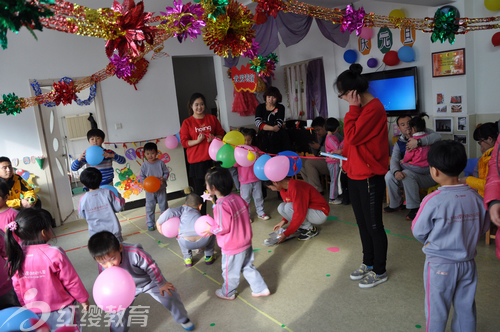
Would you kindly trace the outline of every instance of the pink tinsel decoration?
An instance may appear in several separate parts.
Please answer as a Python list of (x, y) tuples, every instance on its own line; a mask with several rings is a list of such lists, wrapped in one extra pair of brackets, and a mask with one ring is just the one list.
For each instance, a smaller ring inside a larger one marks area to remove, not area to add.
[(362, 6), (359, 10), (354, 10), (351, 5), (347, 5), (345, 13), (343, 16), (341, 25), (340, 29), (342, 33), (347, 30), (351, 33), (356, 30), (356, 35), (359, 36), (362, 30), (365, 12)]
[(132, 73), (135, 69), (135, 65), (130, 61), (130, 58), (126, 57), (121, 57), (117, 54), (114, 54), (110, 59), (110, 63), (114, 66), (115, 70), (115, 74), (117, 78), (122, 79), (120, 78), (130, 77)]
[(198, 35), (201, 35), (201, 28), (206, 25), (203, 19), (204, 10), (200, 4), (192, 5), (190, 1), (185, 5), (183, 5), (182, 0), (177, 1), (173, 0), (174, 8), (170, 7), (166, 7), (167, 12), (161, 12), (159, 13), (165, 16), (177, 15), (179, 19), (168, 20), (169, 25), (175, 32), (174, 36), (181, 42), (189, 36), (191, 40), (196, 39)]

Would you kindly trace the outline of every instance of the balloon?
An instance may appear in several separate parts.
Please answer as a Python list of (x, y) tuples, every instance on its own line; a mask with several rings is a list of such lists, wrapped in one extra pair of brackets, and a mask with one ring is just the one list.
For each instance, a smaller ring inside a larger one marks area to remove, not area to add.
[(99, 146), (94, 145), (87, 148), (85, 155), (85, 158), (88, 164), (92, 166), (96, 166), (100, 164), (104, 159), (103, 152), (104, 154), (104, 150)]
[(160, 188), (161, 184), (160, 180), (156, 177), (154, 176), (148, 176), (150, 177), (146, 177), (143, 182), (143, 187), (147, 192), (152, 193), (153, 193), (157, 192)]
[(378, 64), (378, 60), (375, 58), (370, 58), (367, 62), (368, 67), (371, 68), (375, 68)]
[(165, 146), (169, 149), (174, 149), (176, 148), (178, 144), (178, 140), (177, 140), (176, 136), (170, 135), (165, 138)]
[(405, 18), (405, 14), (402, 10), (398, 9), (395, 9), (390, 12), (389, 17), (396, 18)]
[(210, 230), (211, 226), (215, 225), (215, 221), (214, 220), (211, 216), (207, 215), (203, 215), (196, 220), (194, 227), (197, 234), (201, 236), (205, 236), (205, 232)]
[(95, 282), (93, 288), (93, 294), (94, 300), (98, 307), (107, 312), (116, 313), (124, 310), (131, 305), (135, 297), (136, 286), (134, 280), (128, 271), (122, 268), (115, 266), (106, 269), (100, 273)]
[[(302, 165), (302, 161), (298, 154), (292, 151), (283, 151), (278, 153), (278, 155), (280, 155), (287, 156), (289, 160), (289, 170), (287, 174), (287, 176), (292, 176), (297, 174), (300, 172)], [(292, 157), (297, 157), (295, 158), (290, 158)]]
[(24, 171), (21, 176), (24, 180), (28, 180), (30, 176), (30, 173), (28, 171)]
[[(234, 156), (236, 161), (240, 166), (244, 167), (248, 167), (253, 165), (255, 161), (255, 153), (256, 149), (254, 147), (247, 145), (240, 145), (235, 148), (234, 152)], [(250, 160), (249, 156), (252, 156), (252, 160)]]
[(217, 153), (222, 146), (224, 145), (223, 141), (217, 138), (214, 138), (210, 144), (209, 149), (209, 155), (212, 160), (216, 161), (217, 159)]
[(266, 175), (264, 170), (265, 164), (266, 166), (267, 161), (271, 159), (271, 156), (267, 154), (264, 154), (257, 159), (254, 164), (254, 173), (259, 180), (263, 181), (267, 181), (269, 180)]
[(484, 2), (485, 8), (491, 11), (499, 11), (500, 9), (500, 0), (485, 0)]
[(219, 150), (217, 153), (217, 159), (215, 160), (222, 162), (222, 163), (221, 167), (228, 168), (232, 167), (236, 162), (235, 159), (234, 152), (234, 148), (229, 144), (224, 144)]
[(372, 29), (368, 27), (363, 27), (361, 30), (360, 37), (364, 39), (369, 40), (372, 38), (373, 34), (373, 29)]
[(30, 319), (34, 319), (39, 320), (38, 316), (30, 310), (20, 307), (10, 307), (0, 311), (0, 332), (15, 331), (29, 331), (32, 326)]
[(288, 157), (284, 156), (276, 156), (268, 160), (264, 167), (264, 171), (265, 175), (269, 178), (269, 180), (277, 182), (283, 180), (287, 176), (290, 166)]
[(245, 140), (243, 135), (241, 132), (232, 130), (234, 131), (232, 131), (228, 132), (225, 136), (224, 135), (223, 142), (235, 146), (241, 145), (245, 143)]
[(169, 238), (173, 238), (177, 236), (179, 231), (180, 219), (179, 217), (174, 217), (167, 219), (161, 226), (161, 232), (164, 236)]
[(493, 46), (499, 46), (500, 44), (500, 32), (495, 33), (492, 37), (492, 42)]
[(355, 50), (349, 49), (351, 50), (346, 50), (344, 53), (344, 59), (346, 62), (351, 64), (356, 62), (357, 58), (357, 54)]
[(386, 65), (391, 66), (397, 65), (400, 61), (398, 57), (398, 53), (395, 51), (391, 51), (393, 50), (389, 51), (384, 55), (383, 61)]
[(415, 59), (415, 53), (413, 48), (409, 46), (403, 46), (399, 49), (398, 53), (398, 57), (401, 61), (406, 62), (413, 62)]
[(100, 188), (103, 189), (107, 189), (111, 191), (118, 197), (119, 197), (119, 194), (117, 188), (113, 187), (115, 186), (109, 185), (101, 185)]

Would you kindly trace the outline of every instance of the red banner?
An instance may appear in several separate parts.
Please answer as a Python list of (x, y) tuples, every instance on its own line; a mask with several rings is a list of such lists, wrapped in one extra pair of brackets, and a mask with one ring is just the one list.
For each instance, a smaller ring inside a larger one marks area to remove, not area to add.
[(246, 91), (254, 93), (257, 87), (257, 75), (254, 71), (250, 69), (250, 64), (242, 65), (238, 71), (237, 67), (231, 67), (231, 74), (234, 87), (237, 92)]

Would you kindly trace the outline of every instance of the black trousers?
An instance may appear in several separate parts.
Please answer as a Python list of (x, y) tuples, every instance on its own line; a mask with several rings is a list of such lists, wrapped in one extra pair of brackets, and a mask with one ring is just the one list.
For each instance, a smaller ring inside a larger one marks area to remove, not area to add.
[(362, 180), (358, 180), (348, 179), (348, 184), (350, 199), (357, 223), (362, 244), (363, 254), (363, 264), (373, 267), (373, 271), (378, 274), (382, 274), (386, 272), (386, 266), (388, 242), (382, 219), (382, 207), (385, 190), (385, 184), (384, 175), (377, 175), (370, 178)]

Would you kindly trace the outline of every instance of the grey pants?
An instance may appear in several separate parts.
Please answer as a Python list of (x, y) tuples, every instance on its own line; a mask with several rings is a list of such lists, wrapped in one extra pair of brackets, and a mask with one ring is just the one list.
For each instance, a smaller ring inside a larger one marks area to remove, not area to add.
[(330, 200), (334, 200), (338, 198), (339, 193), (338, 192), (338, 183), (340, 178), (339, 175), (340, 167), (340, 163), (327, 163), (327, 167), (329, 171), (330, 175), (330, 185), (329, 198)]
[(429, 173), (425, 174), (418, 174), (409, 170), (403, 170), (403, 173), (407, 176), (401, 181), (397, 181), (390, 170), (385, 176), (385, 180), (389, 195), (390, 204), (388, 205), (392, 208), (396, 208), (403, 204), (403, 199), (400, 193), (403, 188), (404, 190), (406, 201), (406, 209), (415, 209), (420, 207), (420, 197), (419, 190), (437, 185)]
[(264, 209), (264, 200), (262, 190), (262, 185), (260, 181), (250, 183), (246, 184), (241, 184), (240, 189), (240, 195), (249, 205), (253, 196), (254, 203), (256, 208), (257, 216), (261, 216), (265, 214)]
[(197, 241), (193, 242), (180, 237), (177, 238), (184, 259), (192, 258), (192, 250), (200, 249), (204, 248), (204, 252), (205, 256), (212, 256), (214, 253), (214, 248), (216, 241), (215, 235), (208, 237), (204, 237)]
[(157, 192), (153, 193), (146, 192), (146, 206), (147, 222), (147, 226), (150, 227), (154, 226), (156, 222), (155, 219), (155, 215), (156, 203), (159, 207), (162, 214), (168, 207), (168, 202), (167, 197), (166, 188), (161, 188)]
[[(303, 222), (299, 228), (308, 230), (313, 228), (313, 225), (320, 225), (324, 223), (327, 219), (327, 215), (325, 215), (323, 211), (319, 210), (312, 209), (308, 209), (306, 216)], [(293, 203), (288, 203), (282, 202), (278, 207), (278, 211), (286, 220), (291, 221), (294, 213), (293, 208)]]
[(222, 276), (224, 280), (221, 290), (224, 296), (229, 297), (236, 293), (240, 278), (241, 272), (249, 284), (252, 292), (257, 293), (264, 291), (267, 287), (267, 285), (258, 271), (253, 264), (254, 258), (253, 248), (251, 246), (242, 252), (234, 255), (227, 255), (223, 253), (221, 258), (222, 270)]
[(238, 171), (236, 167), (231, 167), (230, 166), (229, 171), (232, 177), (235, 187), (237, 191), (240, 191), (240, 184), (238, 176)]
[(305, 182), (311, 184), (314, 188), (320, 192), (320, 193), (324, 191), (323, 187), (322, 187), (320, 175), (329, 175), (329, 172), (326, 161), (323, 159), (302, 159), (302, 168), (300, 172)]
[(37, 314), (39, 318), (45, 321), (50, 328), (51, 331), (56, 331), (59, 327), (68, 326), (76, 326), (80, 332), (80, 316), (79, 312), (78, 303), (75, 301), (70, 305), (56, 311), (53, 311), (49, 313), (45, 313)]

